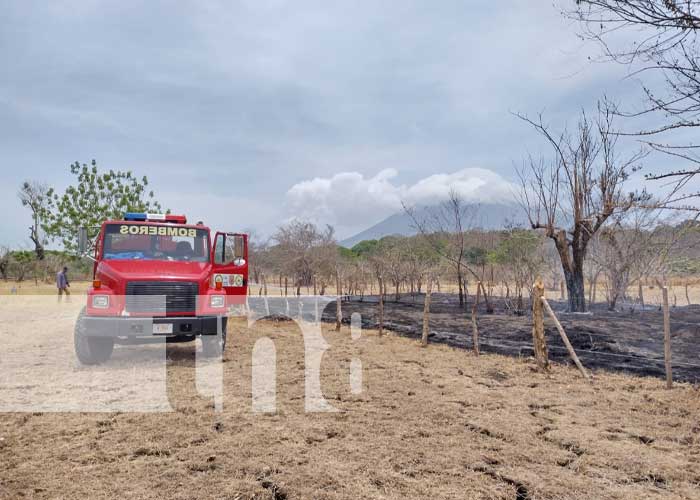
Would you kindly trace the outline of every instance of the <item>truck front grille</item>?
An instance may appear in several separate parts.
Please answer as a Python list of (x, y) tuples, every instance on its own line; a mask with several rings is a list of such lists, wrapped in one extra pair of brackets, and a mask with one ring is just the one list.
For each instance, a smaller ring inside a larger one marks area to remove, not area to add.
[(196, 309), (196, 303), (198, 292), (198, 284), (194, 282), (143, 281), (128, 282), (126, 288), (126, 308), (127, 312), (168, 314), (173, 313), (194, 313)]

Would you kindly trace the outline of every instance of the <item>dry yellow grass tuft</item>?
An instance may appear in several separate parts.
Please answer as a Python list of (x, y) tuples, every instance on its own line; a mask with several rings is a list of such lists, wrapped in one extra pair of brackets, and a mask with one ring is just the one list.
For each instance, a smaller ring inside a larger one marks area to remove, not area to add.
[[(434, 344), (422, 350), (415, 341), (392, 336), (378, 338), (375, 332), (367, 331), (355, 342), (346, 328), (338, 332), (324, 326), (324, 335), (331, 347), (324, 356), (321, 379), (326, 398), (339, 410), (334, 413), (304, 413), (304, 353), (301, 333), (292, 322), (259, 322), (251, 329), (238, 319), (232, 325), (224, 366), (225, 385), (224, 412), (216, 414), (211, 403), (196, 394), (192, 344), (169, 349), (168, 393), (175, 412), (154, 414), (7, 413), (0, 415), (0, 498), (221, 498), (505, 498), (697, 498), (700, 485), (700, 392), (691, 386), (679, 384), (673, 391), (664, 390), (662, 380), (598, 373), (594, 384), (584, 384), (574, 369), (555, 365), (550, 375), (537, 373), (531, 360), (488, 355), (476, 358), (466, 352)], [(251, 352), (254, 342), (265, 335), (273, 339), (277, 349), (277, 413), (260, 415), (251, 413)], [(352, 357), (363, 360), (365, 389), (359, 396), (350, 393), (349, 366)]]

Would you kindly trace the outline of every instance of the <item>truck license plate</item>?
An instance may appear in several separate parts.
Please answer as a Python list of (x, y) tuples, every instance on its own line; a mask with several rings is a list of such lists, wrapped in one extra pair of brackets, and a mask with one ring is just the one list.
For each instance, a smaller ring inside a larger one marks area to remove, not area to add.
[(153, 333), (156, 334), (169, 334), (173, 333), (173, 324), (171, 323), (160, 323), (156, 324), (153, 324)]

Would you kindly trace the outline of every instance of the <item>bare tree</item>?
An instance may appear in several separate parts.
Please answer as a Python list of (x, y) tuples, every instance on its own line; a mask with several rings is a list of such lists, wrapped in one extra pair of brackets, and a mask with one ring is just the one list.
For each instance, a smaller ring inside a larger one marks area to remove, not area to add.
[(334, 277), (337, 252), (333, 227), (329, 226), (322, 230), (318, 229), (313, 223), (295, 220), (279, 227), (273, 238), (276, 243), (275, 247), (270, 249), (270, 259), (278, 264), (279, 271), (287, 276), (293, 276), (297, 295), (299, 294), (302, 286), (312, 285), (315, 274), (322, 271), (327, 278)]
[(469, 273), (479, 278), (469, 267), (466, 262), (466, 252), (467, 248), (466, 231), (475, 212), (475, 207), (465, 203), (461, 195), (454, 189), (450, 189), (447, 200), (443, 202), (436, 207), (428, 210), (428, 215), (422, 218), (415, 209), (404, 204), (404, 210), (411, 218), (418, 231), (426, 240), (436, 253), (449, 262), (452, 267), (458, 286), (460, 307), (464, 305), (465, 301), (464, 282), (464, 274)]
[(593, 122), (582, 112), (575, 135), (571, 136), (566, 130), (557, 136), (544, 124), (540, 115), (536, 121), (522, 115), (517, 115), (537, 130), (548, 142), (554, 150), (554, 159), (550, 162), (529, 158), (529, 164), (519, 172), (521, 180), (521, 202), (527, 213), (532, 229), (542, 229), (545, 235), (553, 240), (559, 255), (567, 287), (569, 311), (582, 312), (586, 310), (584, 285), (584, 263), (589, 242), (612, 215), (626, 211), (639, 201), (639, 196), (623, 193), (623, 185), (629, 174), (637, 168), (637, 163), (645, 154), (641, 151), (624, 160), (620, 159), (615, 150), (618, 136), (612, 128), (614, 115), (611, 108), (604, 103), (599, 103), (597, 119)]
[[(700, 123), (700, 67), (698, 37), (700, 30), (700, 3), (696, 0), (576, 0), (566, 12), (568, 16), (580, 22), (583, 37), (599, 42), (607, 59), (635, 67), (634, 76), (642, 76), (647, 73), (661, 73), (663, 78), (663, 89), (657, 91), (647, 84), (642, 85), (648, 103), (641, 111), (620, 113), (625, 116), (632, 117), (652, 113), (658, 116), (662, 122), (657, 126), (634, 134), (652, 138), (671, 130), (698, 127)], [(675, 145), (663, 142), (658, 138), (647, 142), (653, 149), (684, 159), (690, 163), (689, 167), (648, 176), (649, 179), (676, 178), (678, 183), (668, 201), (679, 202), (698, 195), (694, 193), (679, 194), (689, 179), (700, 172), (700, 157), (696, 154), (700, 145), (695, 143)], [(631, 33), (635, 39), (630, 44), (618, 45), (620, 32)]]
[(390, 281), (394, 290), (394, 299), (397, 303), (400, 299), (401, 284), (405, 281), (407, 274), (407, 267), (406, 262), (408, 255), (405, 238), (395, 237), (386, 237), (381, 240), (377, 250), (377, 257), (381, 264), (382, 276), (384, 280), (384, 286), (386, 286), (386, 280)]
[(626, 298), (629, 286), (656, 270), (666, 262), (677, 238), (676, 234), (661, 233), (654, 230), (654, 226), (659, 222), (660, 212), (642, 209), (634, 209), (613, 218), (612, 223), (600, 231), (593, 245), (591, 260), (595, 262), (606, 279), (608, 308), (614, 310), (619, 300)]
[(30, 234), (30, 238), (34, 245), (36, 257), (39, 261), (44, 260), (45, 256), (45, 252), (44, 248), (45, 240), (41, 234), (41, 225), (44, 211), (46, 207), (47, 195), (49, 188), (44, 184), (34, 181), (24, 181), (18, 192), (18, 196), (23, 206), (29, 208), (31, 212), (32, 224), (29, 228)]
[(524, 313), (523, 291), (530, 290), (532, 284), (545, 266), (543, 237), (534, 231), (512, 227), (502, 232), (501, 240), (492, 254), (492, 260), (503, 268), (506, 280), (506, 286), (508, 281), (514, 284), (514, 292), (516, 303), (514, 309), (517, 315)]

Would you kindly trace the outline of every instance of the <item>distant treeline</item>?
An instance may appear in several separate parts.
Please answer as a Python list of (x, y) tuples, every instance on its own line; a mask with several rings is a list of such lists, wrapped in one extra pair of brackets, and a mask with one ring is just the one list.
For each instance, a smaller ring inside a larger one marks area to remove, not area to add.
[(72, 279), (90, 279), (92, 275), (92, 263), (87, 259), (77, 257), (65, 251), (51, 250), (45, 250), (43, 259), (39, 260), (34, 250), (10, 250), (4, 247), (0, 252), (0, 277), (4, 280), (24, 281), (29, 280), (40, 282), (52, 281), (56, 273), (65, 266), (69, 266)]

